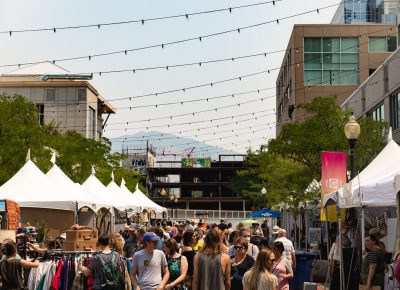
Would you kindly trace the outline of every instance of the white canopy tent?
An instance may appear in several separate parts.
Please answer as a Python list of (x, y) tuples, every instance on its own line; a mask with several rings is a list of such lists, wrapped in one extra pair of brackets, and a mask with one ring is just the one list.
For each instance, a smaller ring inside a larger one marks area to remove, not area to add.
[(71, 199), (75, 200), (78, 204), (78, 209), (83, 207), (87, 207), (91, 209), (95, 212), (100, 208), (107, 206), (107, 202), (92, 194), (79, 185), (78, 187), (56, 164), (54, 164), (52, 168), (45, 174), (53, 183), (57, 185), (57, 187), (68, 193)]
[(149, 198), (142, 192), (140, 190), (137, 183), (135, 188), (135, 192), (133, 194), (134, 198), (140, 200), (144, 205), (144, 207), (155, 211), (155, 212), (161, 214), (159, 213), (167, 212), (167, 209), (161, 206), (154, 202)]
[(391, 139), (384, 148), (369, 165), (352, 180), (336, 192), (333, 192), (324, 196), (323, 201), (323, 206), (335, 203), (341, 208), (347, 208), (368, 206), (369, 207), (392, 206), (396, 205), (396, 198), (397, 192), (394, 186), (394, 177), (400, 173), (400, 146)]
[(4, 184), (0, 188), (0, 198), (13, 200), (19, 203), (20, 207), (41, 208), (65, 210), (76, 212), (76, 202), (69, 196), (48, 179), (46, 175), (29, 159), (24, 166), (12, 177)]
[(111, 194), (118, 196), (118, 199), (121, 199), (128, 208), (136, 210), (136, 209), (141, 207), (141, 203), (133, 197), (133, 194), (128, 190), (124, 190), (120, 187), (114, 182), (114, 176), (112, 173), (112, 181), (108, 184), (106, 188), (108, 189)]
[(127, 207), (124, 203), (124, 201), (120, 197), (115, 194), (112, 194), (95, 176), (95, 172), (93, 168), (92, 169), (92, 173), (82, 185), (82, 187), (88, 191), (93, 195), (107, 202), (108, 207), (113, 207), (121, 211), (122, 211), (128, 208)]

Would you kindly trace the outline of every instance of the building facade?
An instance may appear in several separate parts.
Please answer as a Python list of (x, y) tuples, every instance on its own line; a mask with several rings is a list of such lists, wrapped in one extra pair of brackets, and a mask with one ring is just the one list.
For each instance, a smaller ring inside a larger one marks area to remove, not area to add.
[(366, 80), (374, 71), (396, 48), (397, 38), (397, 30), (395, 25), (373, 24), (334, 25), (330, 24), (311, 24), (309, 25), (295, 25), (292, 32), (276, 83), (276, 133), (279, 134), (283, 124), (304, 119), (307, 115), (303, 110), (296, 109), (299, 104), (311, 102), (315, 97), (335, 95), (339, 106), (358, 88), (359, 84)]
[(340, 3), (331, 21), (331, 24), (373, 23), (379, 23), (396, 24), (397, 20), (397, 15), (399, 11), (400, 5), (400, 1), (396, 0), (347, 0)]
[(104, 114), (114, 114), (115, 110), (86, 79), (91, 77), (80, 75), (74, 75), (63, 69), (50, 63), (46, 62), (17, 70), (0, 76), (0, 94), (12, 96), (15, 95), (21, 95), (25, 97), (36, 105), (38, 114), (38, 122), (42, 124), (47, 124), (54, 122), (58, 127), (60, 132), (65, 132), (71, 130), (78, 132), (87, 138), (98, 140), (101, 138), (104, 124), (105, 124)]
[(356, 118), (370, 117), (377, 121), (382, 120), (387, 121), (393, 129), (393, 138), (396, 142), (400, 142), (400, 51), (398, 48), (381, 66), (377, 68), (375, 72), (353, 93), (342, 103), (342, 108), (352, 110)]
[(246, 168), (246, 162), (243, 156), (238, 156), (242, 161), (223, 161), (224, 156), (221, 154), (218, 161), (211, 161), (211, 159), (201, 158), (184, 158), (180, 161), (172, 161), (158, 162), (155, 167), (148, 167), (150, 194), (151, 199), (159, 204), (163, 204), (170, 208), (174, 208), (198, 210), (218, 210), (229, 211), (248, 210), (248, 206), (242, 197), (233, 192), (231, 188), (231, 179), (238, 171)]

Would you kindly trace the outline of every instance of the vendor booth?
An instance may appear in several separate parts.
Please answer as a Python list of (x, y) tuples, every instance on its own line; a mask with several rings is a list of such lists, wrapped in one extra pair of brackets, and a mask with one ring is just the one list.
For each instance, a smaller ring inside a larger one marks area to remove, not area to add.
[[(380, 232), (385, 231), (387, 234), (385, 238), (381, 240), (386, 244), (386, 250), (390, 252), (394, 250), (396, 240), (399, 233), (397, 230), (397, 221), (396, 210), (397, 204), (396, 200), (399, 189), (396, 185), (395, 178), (400, 174), (400, 146), (391, 139), (391, 133), (389, 133), (388, 143), (369, 165), (353, 179), (337, 191), (323, 196), (323, 206), (336, 204), (340, 208), (360, 208), (361, 218), (361, 232), (362, 250), (365, 250), (364, 238), (367, 227), (366, 222), (370, 224), (369, 227), (375, 227)], [(339, 235), (339, 244), (341, 241), (341, 235)], [(339, 233), (341, 230), (339, 222)]]
[(20, 205), (21, 213), (21, 221), (23, 225), (29, 224), (34, 225), (42, 221), (46, 223), (50, 231), (50, 235), (54, 236), (58, 236), (60, 231), (68, 228), (75, 223), (76, 201), (74, 200), (48, 179), (44, 173), (29, 159), (26, 163), (16, 174), (0, 187), (0, 199), (11, 199), (15, 201)]
[(96, 213), (100, 208), (107, 207), (107, 202), (99, 197), (92, 194), (81, 186), (76, 184), (55, 164), (45, 175), (59, 188), (68, 193), (71, 199), (76, 200), (77, 219), (76, 223), (84, 226), (88, 226), (95, 227)]

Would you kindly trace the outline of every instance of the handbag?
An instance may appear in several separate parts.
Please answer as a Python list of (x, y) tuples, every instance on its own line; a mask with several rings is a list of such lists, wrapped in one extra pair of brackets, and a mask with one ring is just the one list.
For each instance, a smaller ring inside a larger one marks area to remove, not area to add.
[(381, 290), (381, 287), (380, 286), (376, 286), (372, 285), (369, 289), (367, 286), (368, 285), (359, 285), (359, 290)]

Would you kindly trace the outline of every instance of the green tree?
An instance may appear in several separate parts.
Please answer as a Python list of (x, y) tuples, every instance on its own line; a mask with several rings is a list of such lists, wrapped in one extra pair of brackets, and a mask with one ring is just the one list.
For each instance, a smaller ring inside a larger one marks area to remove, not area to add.
[[(125, 169), (120, 166), (121, 159), (126, 157), (118, 153), (111, 153), (111, 143), (107, 138), (103, 138), (99, 141), (88, 139), (76, 132), (70, 131), (62, 134), (58, 132), (56, 124), (42, 125), (38, 123), (37, 109), (35, 105), (22, 96), (0, 96), (0, 165), (2, 169), (0, 173), (0, 185), (10, 178), (24, 165), (27, 152), (30, 147), (32, 159), (42, 171), (46, 172), (51, 166), (50, 158), (52, 150), (57, 152), (57, 165), (75, 182), (83, 183), (91, 173), (91, 167), (94, 166), (97, 172), (96, 176), (105, 184), (111, 182), (111, 174), (113, 170), (118, 183), (124, 178), (129, 189), (133, 191), (137, 182), (144, 183), (143, 177), (131, 170)], [(141, 190), (146, 190), (142, 186)]]
[(0, 184), (2, 184), (10, 178), (22, 167), (25, 162), (28, 149), (31, 149), (33, 160), (43, 169), (48, 169), (50, 166), (50, 151), (46, 146), (49, 140), (49, 136), (47, 133), (51, 131), (52, 125), (48, 126), (41, 126), (38, 122), (36, 111), (36, 107), (25, 98), (21, 96), (16, 96), (12, 97), (6, 96), (0, 96), (0, 166), (3, 170), (0, 170)]
[[(309, 190), (310, 183), (321, 180), (321, 151), (347, 151), (349, 146), (344, 134), (344, 126), (352, 112), (341, 110), (335, 103), (335, 97), (317, 97), (310, 103), (301, 105), (297, 108), (303, 110), (310, 115), (301, 122), (288, 123), (283, 126), (281, 132), (276, 138), (269, 141), (267, 145), (263, 145), (259, 150), (248, 154), (249, 168), (239, 173), (233, 181), (235, 191), (241, 194), (260, 207), (261, 196), (260, 191), (264, 184), (268, 190), (268, 206), (276, 205), (283, 202), (296, 206), (300, 202), (319, 198), (319, 190)], [(357, 169), (360, 171), (367, 166), (376, 155), (381, 151), (385, 144), (384, 134), (388, 125), (384, 122), (378, 122), (368, 118), (360, 118), (359, 122), (361, 127), (361, 134), (358, 140), (356, 153)]]

